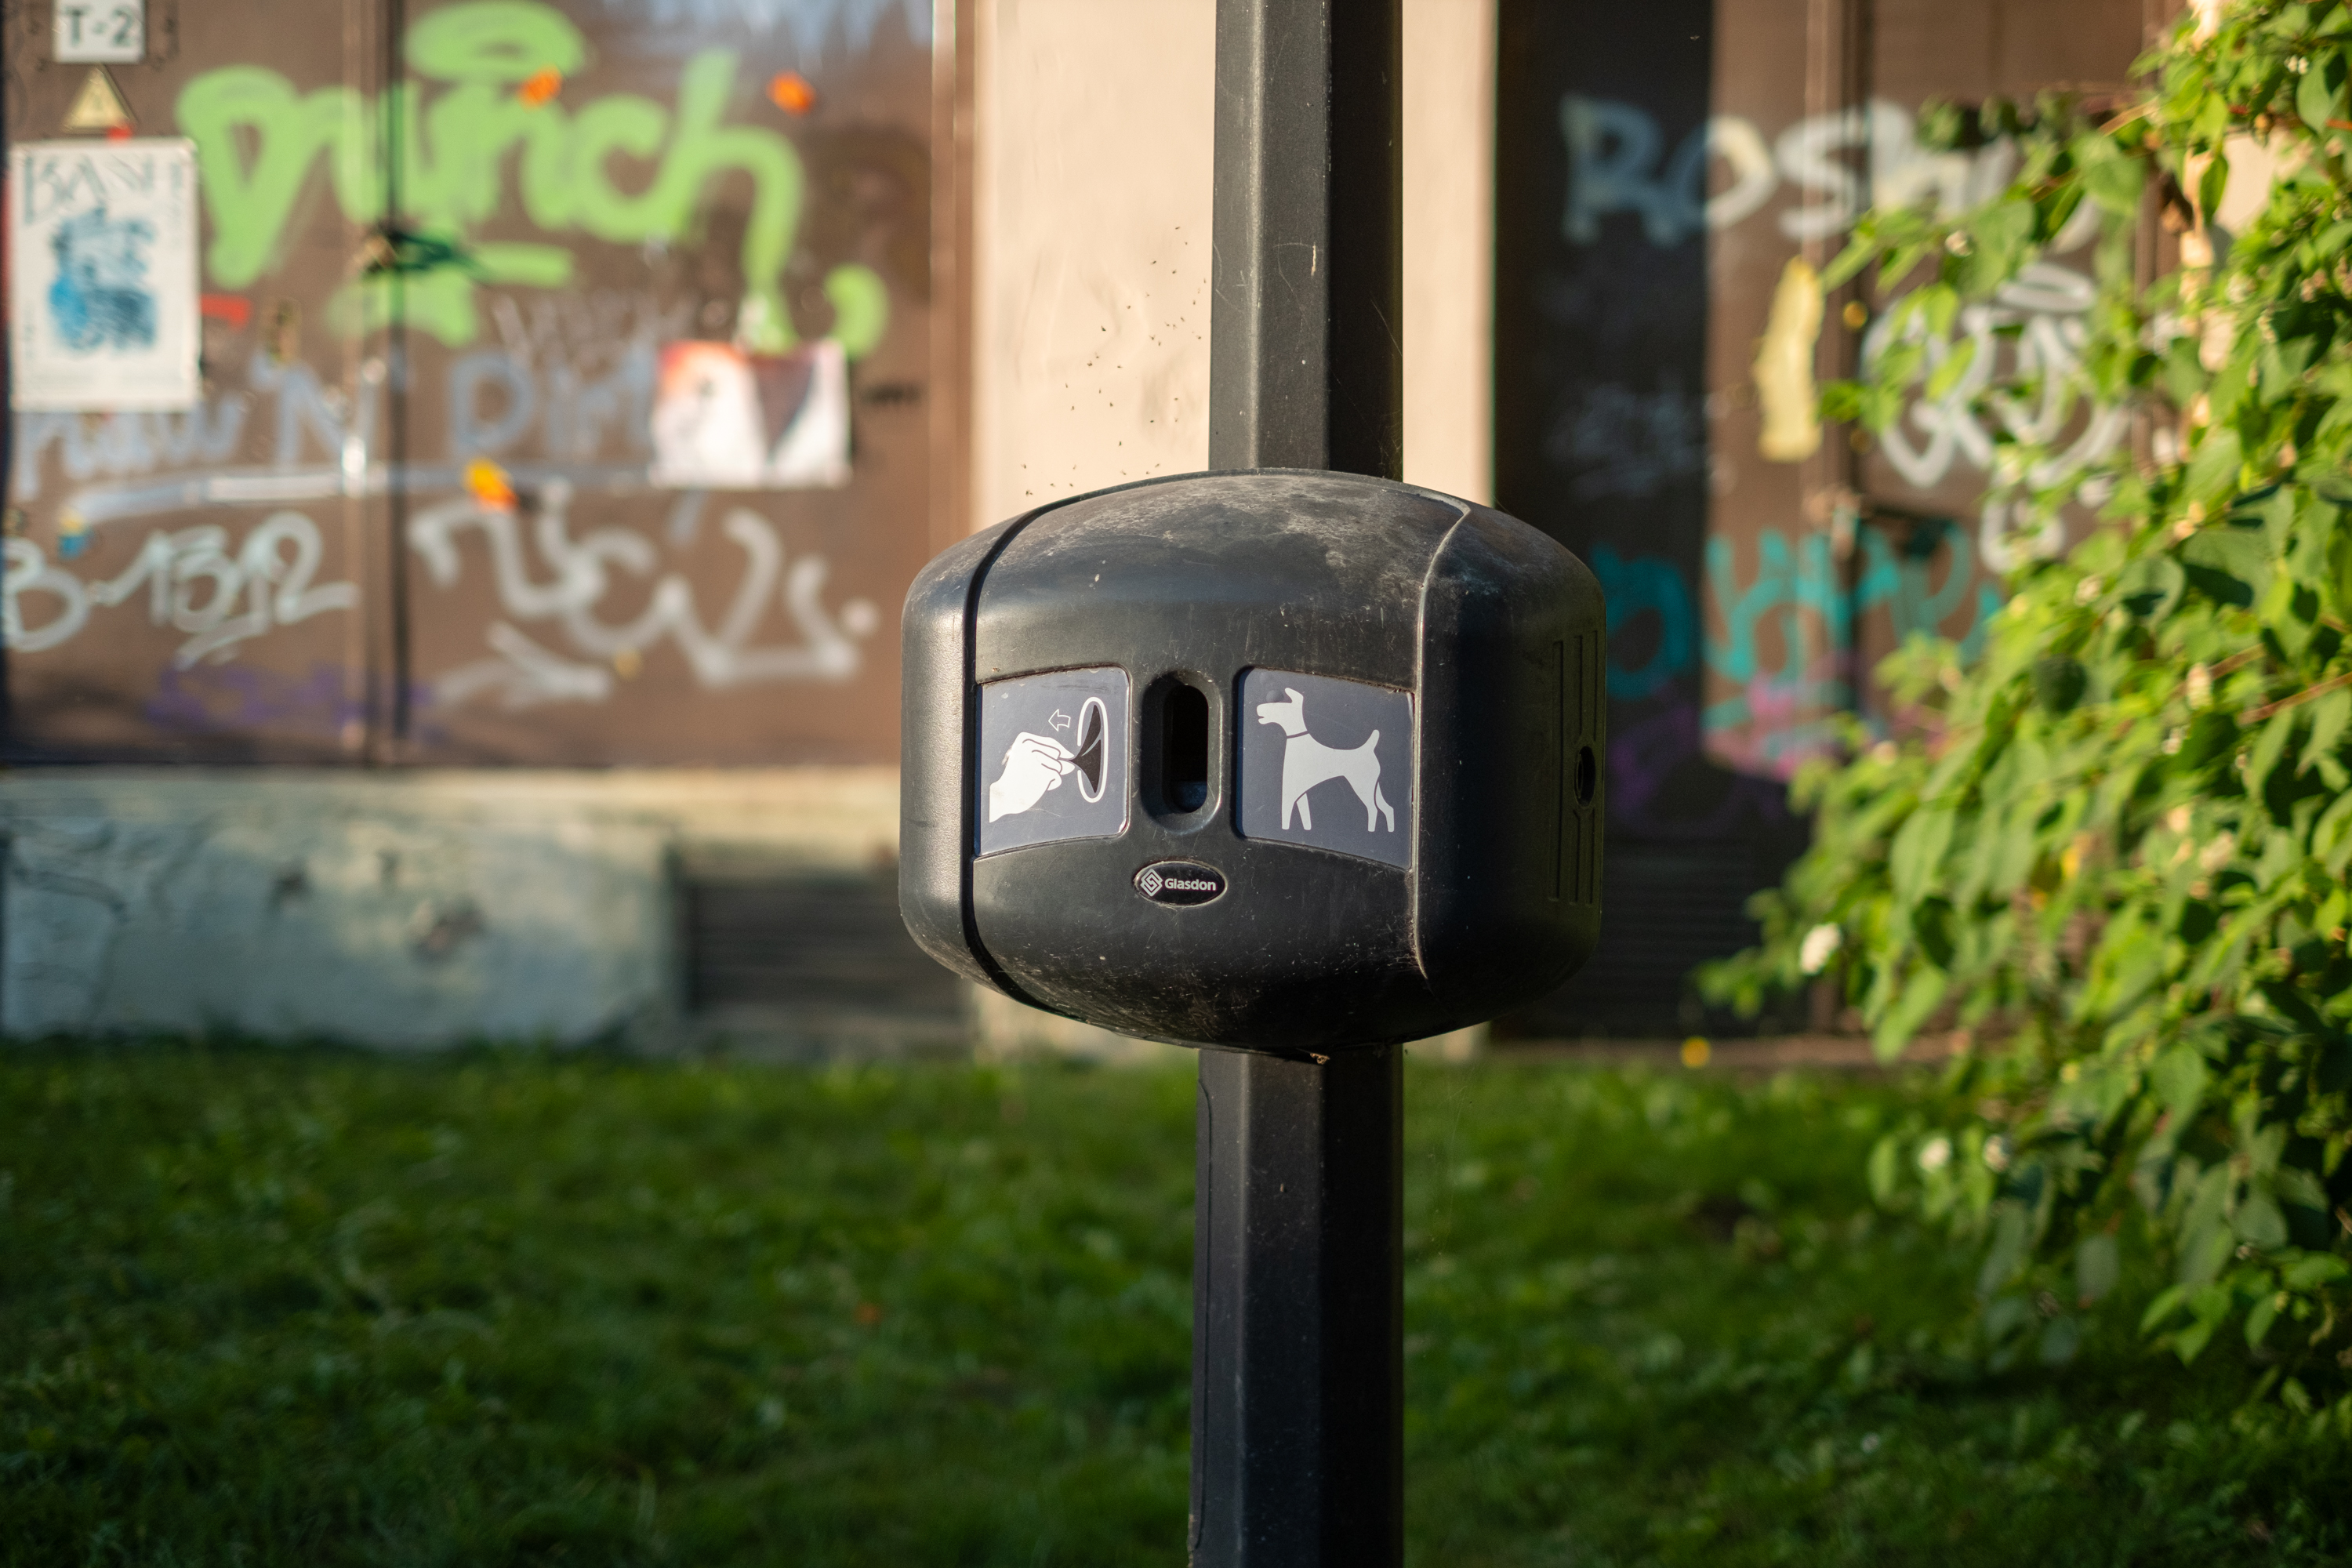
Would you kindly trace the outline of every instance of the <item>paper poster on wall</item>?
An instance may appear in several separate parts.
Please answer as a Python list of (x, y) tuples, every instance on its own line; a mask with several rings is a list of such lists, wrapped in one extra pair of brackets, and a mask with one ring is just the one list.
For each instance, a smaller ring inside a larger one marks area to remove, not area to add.
[(678, 488), (750, 489), (839, 487), (850, 481), (848, 396), (845, 360), (839, 342), (825, 339), (784, 354), (753, 354), (727, 342), (677, 342), (662, 347), (652, 420), (653, 482)]
[(29, 411), (184, 408), (199, 401), (196, 178), (191, 143), (176, 139), (25, 143), (11, 150), (7, 225), (11, 268), (12, 405)]

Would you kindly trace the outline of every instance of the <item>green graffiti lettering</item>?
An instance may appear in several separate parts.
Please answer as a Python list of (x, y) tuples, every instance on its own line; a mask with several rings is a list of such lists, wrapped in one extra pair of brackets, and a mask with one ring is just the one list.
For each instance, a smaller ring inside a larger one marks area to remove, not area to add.
[[(732, 174), (748, 179), (751, 195), (740, 257), (745, 286), (738, 329), (750, 348), (778, 353), (798, 341), (780, 285), (795, 240), (805, 190), (802, 163), (793, 143), (773, 130), (723, 121), (740, 64), (732, 50), (709, 50), (691, 58), (681, 75), (675, 110), (638, 95), (611, 94), (572, 112), (559, 102), (526, 104), (513, 88), (545, 68), (569, 74), (586, 59), (585, 40), (562, 14), (531, 0), (478, 0), (436, 10), (409, 28), (404, 58), (424, 82), (396, 84), (374, 105), (352, 89), (331, 86), (303, 94), (278, 74), (245, 65), (204, 73), (181, 92), (175, 114), (194, 146), (213, 236), (206, 269), (223, 288), (245, 288), (280, 263), (286, 227), (322, 153), (342, 211), (355, 224), (377, 221), (386, 206), (385, 129), (399, 127), (399, 219), (416, 234), (446, 243), (467, 265), (404, 276), (363, 278), (340, 309), (371, 326), (387, 320), (395, 292), (409, 323), (455, 347), (473, 342), (480, 330), (472, 296), (478, 282), (556, 289), (571, 281), (573, 258), (562, 246), (468, 242), (469, 232), (501, 214), (510, 153), (523, 213), (539, 230), (628, 243), (681, 238), (710, 184)], [(888, 322), (887, 290), (868, 268), (836, 268), (824, 285), (845, 352), (859, 358), (879, 342)]]
[[(205, 261), (215, 281), (228, 289), (242, 289), (276, 266), (291, 207), (320, 151), (343, 140), (354, 110), (350, 89), (329, 87), (301, 97), (280, 75), (257, 68), (232, 67), (205, 74), (184, 89), (176, 105), (179, 126), (195, 145), (204, 193), (214, 224), (214, 236)], [(257, 151), (248, 168), (238, 145), (236, 132), (254, 132)]]
[(865, 266), (852, 263), (834, 268), (826, 277), (823, 289), (835, 313), (833, 336), (842, 343), (845, 354), (853, 359), (861, 358), (878, 343), (887, 322), (888, 306), (887, 287), (880, 277)]
[(610, 184), (609, 161), (617, 153), (641, 163), (650, 163), (668, 135), (669, 117), (660, 106), (640, 98), (614, 95), (583, 109), (564, 143), (533, 148), (531, 156), (544, 161), (545, 174), (526, 181), (526, 200), (544, 204), (533, 209), (534, 220), (547, 227), (577, 226), (600, 238), (616, 239), (641, 229), (646, 219), (635, 200)]
[(566, 75), (576, 71), (585, 59), (584, 42), (570, 20), (550, 7), (525, 0), (477, 0), (472, 4), (445, 6), (410, 26), (403, 52), (411, 68), (435, 80), (513, 86), (549, 68)]

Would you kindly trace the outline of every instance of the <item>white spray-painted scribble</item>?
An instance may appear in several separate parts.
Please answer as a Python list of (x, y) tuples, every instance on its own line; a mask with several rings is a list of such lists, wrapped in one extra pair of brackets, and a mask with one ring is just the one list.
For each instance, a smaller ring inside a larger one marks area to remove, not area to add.
[[(863, 667), (860, 643), (878, 627), (879, 613), (870, 601), (854, 598), (831, 614), (821, 600), (829, 563), (811, 553), (790, 563), (773, 525), (747, 508), (731, 509), (721, 531), (747, 557), (731, 602), (714, 627), (705, 626), (690, 582), (675, 571), (657, 578), (645, 609), (626, 624), (610, 625), (594, 615), (618, 572), (641, 579), (656, 572), (659, 553), (652, 542), (630, 529), (607, 526), (573, 538), (568, 525), (569, 485), (549, 485), (528, 525), (515, 513), (460, 499), (431, 508), (411, 519), (407, 537), (437, 586), (454, 587), (464, 571), (457, 536), (469, 529), (484, 535), (501, 606), (517, 622), (551, 622), (564, 633), (576, 658), (551, 651), (505, 621), (494, 624), (485, 638), (495, 656), (446, 672), (435, 681), (436, 701), (452, 704), (492, 691), (510, 709), (551, 701), (602, 701), (614, 690), (610, 672), (615, 662), (639, 657), (666, 639), (675, 644), (701, 686), (720, 689), (758, 681), (848, 680)], [(779, 606), (801, 636), (799, 646), (750, 646), (772, 608)], [(534, 578), (530, 552), (549, 575)]]
[(147, 473), (158, 468), (218, 465), (234, 454), (243, 435), (248, 403), (241, 394), (216, 395), (186, 412), (121, 411), (96, 417), (79, 413), (19, 411), (16, 416), (11, 465), (13, 499), (22, 503), (40, 498), (43, 454), (53, 446), (58, 449), (64, 474), (78, 484), (97, 478)]
[[(210, 524), (151, 531), (130, 567), (113, 578), (89, 584), (49, 560), (37, 542), (20, 538), (6, 542), (5, 579), (0, 581), (0, 638), (11, 651), (31, 653), (58, 647), (82, 632), (93, 609), (121, 605), (146, 587), (150, 623), (189, 634), (173, 657), (176, 668), (232, 658), (242, 642), (325, 612), (356, 608), (359, 590), (351, 582), (314, 583), (324, 552), (316, 522), (299, 511), (278, 511), (257, 525), (234, 550), (226, 528)], [(56, 600), (55, 612), (37, 625), (27, 625), (22, 603), (27, 595)]]
[[(0, 635), (9, 651), (37, 652), (58, 646), (76, 636), (87, 622), (89, 609), (86, 592), (79, 577), (51, 563), (37, 542), (25, 538), (7, 539), (0, 565)], [(56, 601), (55, 612), (36, 626), (26, 624), (22, 603), (28, 595)]]
[[(232, 658), (237, 645), (278, 626), (293, 625), (327, 611), (357, 608), (357, 585), (348, 582), (313, 584), (324, 551), (317, 524), (301, 511), (275, 512), (254, 528), (232, 553), (227, 529), (213, 524), (152, 531), (130, 567), (114, 578), (87, 585), (92, 605), (109, 608), (130, 600), (143, 584), (148, 591), (150, 622), (191, 634), (174, 654), (173, 664), (184, 670), (205, 659)], [(232, 614), (241, 599), (247, 605), (242, 615)]]
[[(1842, 233), (1867, 205), (1906, 205), (1932, 198), (1942, 212), (1962, 211), (2003, 188), (2017, 166), (2014, 146), (2000, 140), (1974, 153), (1936, 153), (1919, 146), (1914, 113), (1890, 101), (1810, 117), (1789, 127), (1769, 144), (1752, 121), (1735, 115), (1716, 115), (1686, 135), (1670, 155), (1655, 118), (1632, 104), (1568, 93), (1560, 101), (1559, 121), (1569, 156), (1569, 179), (1561, 226), (1567, 239), (1587, 245), (1599, 237), (1601, 218), (1617, 212), (1635, 215), (1651, 244), (1669, 248), (1706, 229), (1725, 229), (1759, 212), (1784, 184), (1816, 198), (1780, 212), (1777, 225), (1790, 239), (1816, 239)], [(1856, 147), (1867, 151), (1867, 178), (1839, 155)], [(1730, 180), (1711, 196), (1708, 189), (1718, 160)]]
[[(1961, 309), (1950, 338), (1938, 338), (1915, 314), (1904, 335), (1922, 344), (1929, 372), (1970, 342), (1973, 357), (1940, 399), (1916, 398), (1880, 437), (1880, 451), (1906, 482), (1923, 490), (1939, 484), (1958, 464), (1992, 474), (2001, 437), (2054, 449), (2017, 477), (2027, 488), (2048, 490), (2084, 475), (2116, 447), (2130, 427), (2126, 409), (2093, 403), (2080, 353), (2087, 335), (2084, 315), (2095, 300), (2095, 285), (2090, 278), (2051, 262), (2035, 262), (1988, 301)], [(2004, 572), (2016, 563), (2019, 546), (2011, 541), (2017, 509), (2004, 500), (1987, 505), (1980, 520), (1979, 548), (1992, 569)], [(1883, 316), (1863, 341), (1865, 366), (1890, 347), (1892, 314)], [(2048, 553), (2063, 543), (2060, 530), (2045, 520), (2022, 546), (2030, 552)], [(2038, 388), (2031, 399), (1983, 395), (1996, 376)]]
[[(45, 457), (54, 450), (68, 481), (89, 488), (67, 497), (60, 510), (93, 523), (214, 505), (270, 504), (384, 492), (388, 472), (377, 457), (389, 376), (383, 360), (364, 361), (349, 389), (326, 383), (311, 366), (256, 353), (247, 363), (247, 392), (215, 395), (188, 412), (121, 411), (104, 416), (20, 411), (15, 416), (10, 493), (21, 504), (43, 498)], [(457, 464), (478, 455), (501, 458), (535, 445), (552, 463), (569, 468), (613, 455), (633, 458), (641, 476), (654, 395), (657, 344), (687, 328), (693, 311), (615, 291), (522, 308), (502, 295), (490, 297), (488, 313), (502, 342), (453, 358), (446, 374), (448, 464), (404, 469), (410, 489), (455, 488)], [(243, 441), (257, 397), (270, 453), (267, 467), (225, 468)], [(147, 485), (89, 485), (92, 481), (159, 474), (168, 476)]]
[[(2017, 150), (2004, 139), (1970, 153), (1928, 151), (1918, 143), (1914, 113), (1888, 100), (1801, 120), (1768, 144), (1756, 125), (1736, 115), (1715, 115), (1669, 153), (1655, 118), (1635, 105), (1568, 94), (1559, 107), (1570, 170), (1561, 230), (1575, 244), (1594, 243), (1610, 215), (1632, 215), (1651, 244), (1668, 248), (1759, 214), (1785, 184), (1814, 198), (1779, 212), (1776, 225), (1790, 240), (1828, 239), (1847, 230), (1866, 207), (1929, 205), (1948, 216), (1996, 195), (2016, 174)], [(1913, 400), (1879, 447), (1904, 481), (1924, 490), (1938, 486), (1959, 463), (1990, 476), (2002, 435), (2056, 450), (2020, 478), (2031, 488), (2049, 489), (2083, 475), (2114, 449), (2129, 426), (2125, 410), (2092, 402), (2079, 355), (2096, 288), (2088, 277), (2047, 260), (2031, 265), (1990, 301), (1963, 309), (1951, 339), (1933, 339), (1915, 316), (1906, 331), (1924, 344), (1930, 371), (1969, 342), (1975, 357), (1941, 398)], [(1690, 443), (1670, 439), (1674, 407), (1663, 393), (1645, 421), (1618, 388), (1595, 388), (1561, 415), (1548, 448), (1558, 462), (1592, 465), (1579, 479), (1580, 494), (1624, 493), (1669, 471), (1661, 460), (1680, 452), (1679, 470), (1691, 469)], [(1988, 566), (2004, 572), (2025, 552), (2047, 553), (2063, 544), (2063, 530), (2044, 519), (2019, 542), (2020, 508), (1997, 499), (1983, 508), (1978, 545)], [(2095, 237), (2099, 211), (2087, 203), (2052, 243), (2050, 255), (2070, 254)], [(1981, 416), (1974, 407), (1997, 374), (2038, 386), (2032, 400), (1996, 399)], [(1882, 313), (1863, 343), (1865, 363), (1885, 350), (1892, 312)], [(1730, 184), (1708, 195), (1718, 160)], [(1856, 148), (1867, 153), (1866, 174), (1843, 156)], [(2091, 505), (2100, 500), (2093, 476), (2080, 494)]]
[(433, 685), (436, 705), (457, 706), (480, 694), (496, 693), (506, 709), (514, 710), (556, 701), (603, 701), (613, 694), (616, 679), (609, 665), (593, 665), (565, 658), (543, 648), (507, 622), (498, 621), (488, 628), (484, 640), (500, 657), (467, 665), (449, 672)]

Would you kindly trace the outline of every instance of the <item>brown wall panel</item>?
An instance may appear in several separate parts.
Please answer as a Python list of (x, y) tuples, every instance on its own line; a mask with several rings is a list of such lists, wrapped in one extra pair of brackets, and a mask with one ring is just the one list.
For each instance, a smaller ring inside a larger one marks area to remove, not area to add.
[[(240, 159), (214, 197), (236, 226), (204, 226), (201, 406), (184, 411), (15, 412), (8, 473), (8, 747), (16, 757), (326, 761), (359, 754), (371, 714), (366, 649), (381, 507), (341, 483), (341, 434), (385, 417), (383, 363), (334, 307), (362, 249), (370, 215), (349, 215), (312, 180), (290, 191)], [(257, 0), (233, 7), (158, 5), (149, 62), (108, 68), (139, 137), (171, 137), (221, 121), (233, 97), (258, 82), (300, 81), (324, 103), (372, 94), (381, 31), (369, 5), (333, 9)], [(93, 68), (48, 61), (47, 5), (12, 7), (8, 135), (12, 143), (67, 139), (59, 128)]]
[[(206, 415), (16, 415), (12, 523), (51, 576), (13, 574), (9, 745), (18, 756), (361, 758), (441, 763), (736, 763), (886, 760), (896, 754), (896, 608), (933, 530), (932, 76), (930, 8), (909, 0), (412, 1), (395, 14), (242, 0), (186, 11), (169, 62), (115, 70), (145, 134), (193, 134), (206, 202)], [(847, 482), (803, 488), (678, 489), (653, 467), (652, 425), (664, 348), (690, 340), (781, 353), (831, 337), (847, 349)], [(290, 566), (309, 527), (336, 606), (191, 654), (188, 631), (259, 528)], [(85, 70), (47, 64), (12, 107), (12, 138), (48, 136)], [(176, 601), (126, 595), (124, 572), (166, 548)], [(44, 631), (79, 591), (87, 625), (70, 637)], [(37, 35), (16, 32), (11, 59), (39, 57)]]

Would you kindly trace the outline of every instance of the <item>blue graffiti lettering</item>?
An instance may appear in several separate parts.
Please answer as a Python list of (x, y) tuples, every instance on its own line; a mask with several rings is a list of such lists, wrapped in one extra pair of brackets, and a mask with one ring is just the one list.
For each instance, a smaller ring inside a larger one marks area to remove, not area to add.
[[(1689, 587), (1673, 562), (1664, 556), (1645, 555), (1624, 558), (1605, 543), (1591, 550), (1590, 563), (1604, 591), (1611, 643), (1606, 689), (1612, 700), (1633, 700), (1653, 696), (1693, 667), (1696, 647), (1696, 617)], [(1654, 643), (1638, 665), (1622, 663), (1618, 633), (1645, 614), (1656, 616)]]

